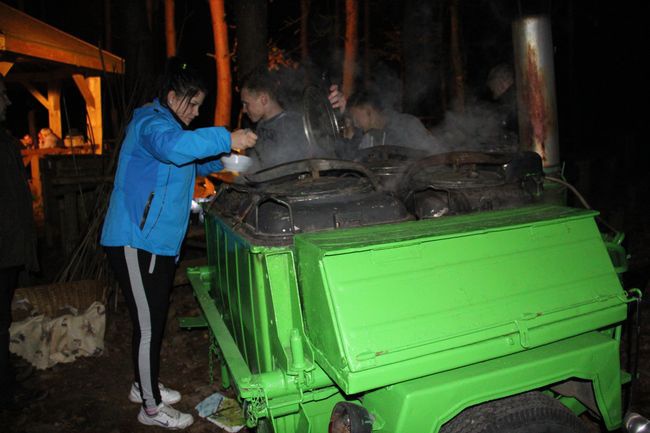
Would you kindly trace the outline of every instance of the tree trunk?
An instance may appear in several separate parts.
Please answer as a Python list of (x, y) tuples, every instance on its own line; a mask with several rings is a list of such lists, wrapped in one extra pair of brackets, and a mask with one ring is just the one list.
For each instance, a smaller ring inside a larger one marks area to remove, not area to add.
[(175, 0), (165, 0), (165, 25), (166, 47), (166, 53), (168, 58), (176, 55), (176, 39), (175, 16)]
[(146, 9), (147, 22), (149, 30), (152, 31), (154, 26), (153, 27), (153, 23), (154, 7), (153, 0), (147, 0), (145, 1)]
[(236, 25), (237, 48), (237, 77), (239, 81), (250, 72), (257, 67), (268, 63), (268, 50), (267, 46), (268, 34), (268, 2), (265, 0), (238, 0), (232, 3)]
[(450, 9), (450, 19), (451, 61), (453, 73), (453, 92), (452, 107), (454, 111), (460, 112), (464, 112), (465, 104), (464, 73), (460, 43), (459, 4), (460, 0), (451, 0)]
[(346, 26), (343, 71), (343, 92), (346, 97), (350, 96), (354, 90), (358, 43), (358, 0), (346, 0)]
[(154, 65), (154, 52), (152, 35), (147, 24), (147, 11), (143, 2), (136, 2), (128, 0), (121, 0), (120, 16), (124, 19), (125, 33), (129, 42), (126, 46), (125, 65), (126, 63), (125, 77), (126, 85), (125, 96), (127, 100), (132, 99), (133, 104), (139, 106), (150, 98), (154, 91), (153, 86), (155, 82)]
[(301, 0), (300, 3), (301, 8), (300, 29), (300, 38), (301, 60), (303, 65), (305, 65), (309, 59), (308, 38), (308, 28), (309, 20), (310, 4), (310, 0)]
[(231, 88), (230, 53), (228, 43), (228, 39), (227, 26), (225, 20), (224, 0), (209, 0), (214, 39), (216, 68), (217, 74), (217, 100), (215, 110), (215, 117), (214, 124), (217, 126), (230, 126), (231, 103), (232, 101)]
[(443, 66), (441, 61), (444, 57), (442, 40), (443, 36), (442, 13), (446, 0), (405, 0), (402, 37), (403, 73), (403, 110), (421, 118), (427, 123), (435, 123), (443, 117), (444, 110), (440, 103), (443, 83)]
[(368, 88), (370, 76), (371, 75), (370, 66), (372, 62), (371, 56), (370, 31), (370, 0), (364, 0), (364, 18), (363, 37), (364, 45), (363, 66), (363, 70), (364, 86)]

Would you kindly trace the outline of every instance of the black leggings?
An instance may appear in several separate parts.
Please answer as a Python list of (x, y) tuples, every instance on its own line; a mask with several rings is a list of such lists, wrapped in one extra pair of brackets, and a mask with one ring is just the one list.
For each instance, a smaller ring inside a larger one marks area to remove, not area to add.
[(140, 389), (144, 407), (153, 408), (162, 403), (158, 383), (161, 346), (168, 313), (170, 292), (173, 285), (175, 266), (175, 256), (161, 256), (127, 246), (125, 247), (104, 247), (110, 264), (117, 277), (120, 286), (124, 294), (133, 324), (132, 355), (136, 382), (140, 384)]

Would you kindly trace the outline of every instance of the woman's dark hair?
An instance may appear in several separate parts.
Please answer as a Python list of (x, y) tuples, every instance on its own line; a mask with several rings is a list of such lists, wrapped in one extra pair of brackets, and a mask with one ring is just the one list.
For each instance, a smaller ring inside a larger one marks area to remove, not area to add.
[(172, 57), (167, 60), (164, 73), (159, 84), (158, 97), (161, 104), (167, 106), (167, 96), (170, 91), (174, 91), (179, 96), (185, 98), (191, 98), (200, 92), (206, 92), (206, 86), (203, 80), (196, 70), (178, 57)]

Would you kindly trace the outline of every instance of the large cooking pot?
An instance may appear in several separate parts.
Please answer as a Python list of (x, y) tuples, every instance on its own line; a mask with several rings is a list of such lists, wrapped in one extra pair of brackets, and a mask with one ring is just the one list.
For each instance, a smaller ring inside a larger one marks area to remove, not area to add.
[(510, 208), (533, 203), (541, 199), (543, 180), (543, 172), (541, 158), (534, 152), (498, 153), (468, 152), (450, 152), (431, 156), (410, 164), (395, 190), (405, 203), (407, 207), (418, 219), (431, 218), (479, 211)]
[(284, 164), (242, 177), (246, 184), (234, 185), (223, 184), (208, 211), (217, 213), (233, 222), (233, 226), (244, 235), (264, 244), (284, 244), (290, 242), (293, 234), (405, 221), (415, 219), (408, 212), (400, 199), (382, 191), (374, 174), (363, 165), (356, 162), (324, 159), (309, 159)]
[(427, 153), (421, 150), (397, 146), (385, 145), (356, 150), (354, 161), (360, 162), (370, 170), (377, 178), (381, 189), (385, 191), (394, 192), (400, 181), (400, 180), (409, 169), (411, 164), (426, 157)]

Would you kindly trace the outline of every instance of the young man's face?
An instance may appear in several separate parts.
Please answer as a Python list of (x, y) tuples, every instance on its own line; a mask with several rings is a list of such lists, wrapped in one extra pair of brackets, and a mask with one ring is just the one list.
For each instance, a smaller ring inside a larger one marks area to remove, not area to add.
[(7, 107), (12, 104), (7, 95), (6, 91), (6, 87), (4, 81), (0, 81), (0, 122), (4, 122), (6, 119), (6, 115)]
[(372, 128), (372, 113), (371, 108), (365, 105), (362, 105), (349, 108), (349, 112), (351, 117), (353, 121), (354, 126), (361, 129), (365, 132)]
[(266, 99), (268, 98), (265, 93), (252, 91), (247, 88), (243, 88), (241, 91), (241, 100), (243, 112), (249, 117), (252, 122), (257, 122), (260, 120), (265, 118), (266, 110)]

